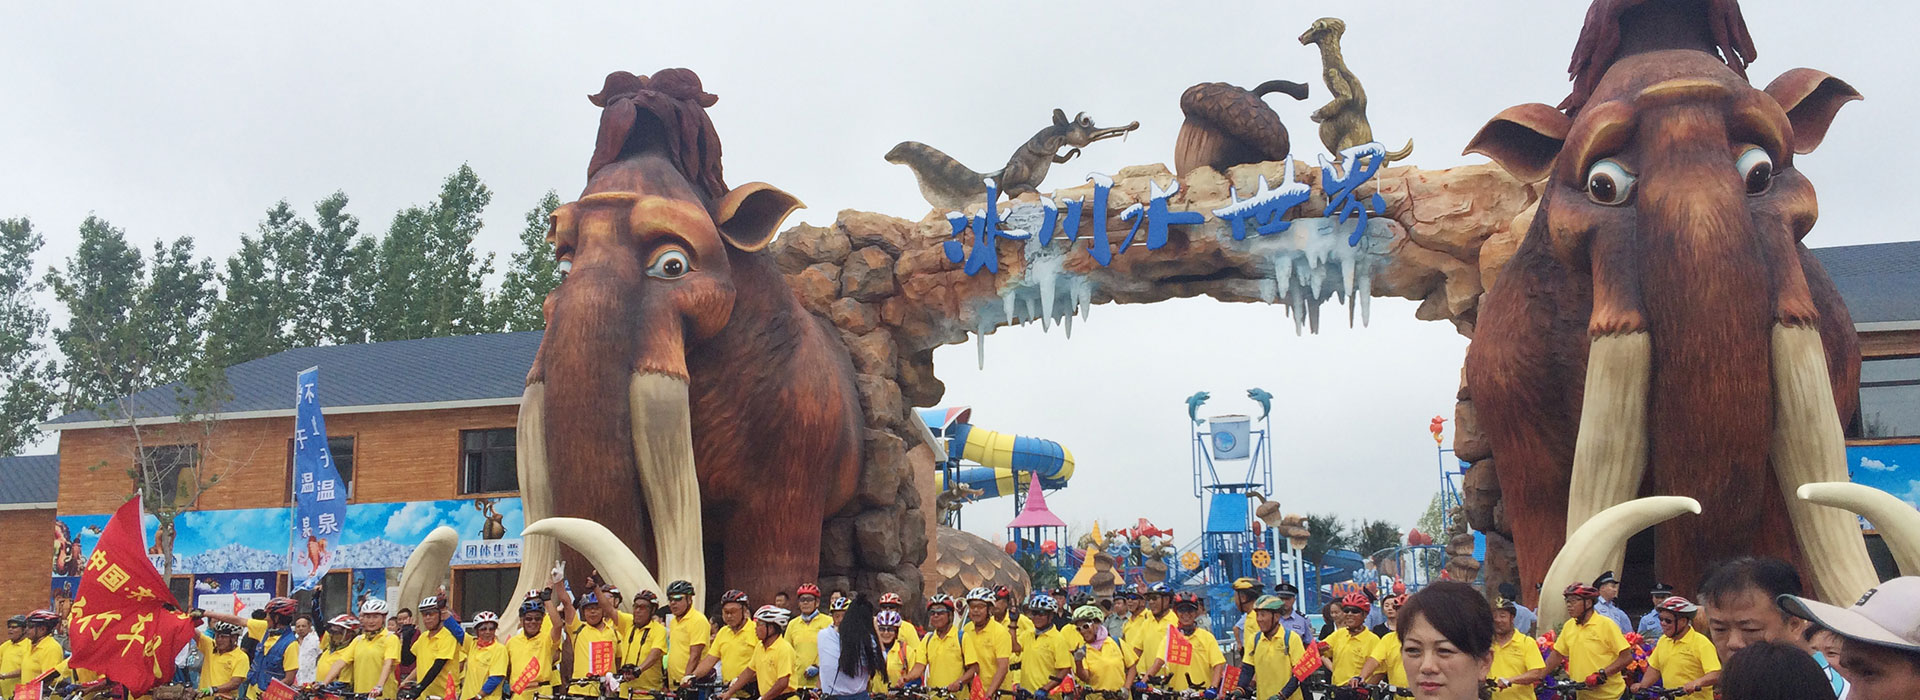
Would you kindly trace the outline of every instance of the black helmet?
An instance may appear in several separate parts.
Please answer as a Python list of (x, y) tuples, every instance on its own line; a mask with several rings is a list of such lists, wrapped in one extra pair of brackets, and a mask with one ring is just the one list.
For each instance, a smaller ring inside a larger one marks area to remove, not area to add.
[(666, 588), (666, 593), (670, 598), (678, 596), (691, 596), (695, 595), (695, 590), (691, 582), (684, 580), (677, 580), (670, 583)]
[(27, 617), (24, 615), (14, 615), (8, 619), (7, 623), (9, 627), (24, 626), (27, 622)]

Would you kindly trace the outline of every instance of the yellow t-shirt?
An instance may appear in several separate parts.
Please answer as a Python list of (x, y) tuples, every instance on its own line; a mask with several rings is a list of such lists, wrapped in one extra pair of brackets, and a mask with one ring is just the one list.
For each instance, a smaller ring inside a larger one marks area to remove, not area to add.
[[(1592, 613), (1584, 625), (1573, 619), (1566, 620), (1552, 648), (1568, 659), (1567, 665), (1568, 675), (1571, 679), (1579, 681), (1612, 663), (1620, 652), (1630, 647), (1617, 625), (1603, 615)], [(1583, 691), (1578, 694), (1579, 700), (1616, 700), (1625, 691), (1625, 680), (1617, 673), (1610, 676), (1600, 687)]]
[(755, 640), (748, 666), (753, 669), (756, 685), (764, 692), (772, 687), (781, 678), (787, 678), (790, 686), (795, 675), (795, 654), (793, 648), (783, 636), (775, 636), (770, 643), (763, 644)]
[[(1071, 653), (1075, 645), (1069, 645), (1068, 634), (1059, 629), (1050, 628), (1031, 634), (1023, 644), (1020, 656), (1019, 687), (1032, 691), (1046, 689), (1052, 678), (1062, 671), (1071, 671), (1073, 664)], [(1072, 642), (1082, 642), (1076, 631), (1072, 636)]]
[(576, 622), (569, 632), (573, 645), (570, 679), (582, 679), (601, 676), (616, 670), (620, 659), (620, 635), (617, 629), (617, 624), (604, 619), (599, 626), (590, 626), (583, 622)]
[(914, 624), (903, 619), (898, 630), (898, 639), (905, 642), (909, 647), (924, 652), (920, 649), (923, 634)]
[(647, 623), (629, 631), (622, 641), (622, 664), (638, 666), (654, 651), (662, 652), (660, 661), (624, 685), (629, 690), (664, 690), (666, 679), (662, 667), (666, 660), (667, 633), (665, 627), (656, 619), (650, 619)]
[[(0, 674), (12, 673), (20, 670), (21, 663), (27, 651), (27, 641), (24, 637), (17, 641), (11, 640), (4, 642), (0, 642)], [(0, 698), (11, 698), (19, 682), (19, 678), (0, 681)]]
[(1143, 609), (1138, 617), (1138, 627), (1127, 633), (1126, 641), (1137, 657), (1144, 660), (1155, 658), (1159, 653), (1167, 631), (1177, 623), (1177, 616), (1170, 610), (1156, 619), (1149, 610)]
[(991, 680), (1001, 659), (1008, 661), (1009, 668), (999, 689), (1012, 690), (1018, 674), (1011, 670), (1012, 654), (1012, 635), (1004, 624), (989, 618), (984, 627), (974, 625), (970, 620), (966, 623), (963, 635), (973, 657), (973, 663), (978, 665), (977, 673), (983, 685)]
[[(1162, 666), (1161, 674), (1172, 676), (1168, 686), (1174, 690), (1203, 689), (1210, 687), (1213, 667), (1224, 664), (1225, 659), (1216, 639), (1206, 628), (1196, 627), (1193, 633), (1186, 635), (1194, 648), (1187, 664), (1175, 664), (1170, 661)], [(1163, 641), (1156, 651), (1154, 659), (1166, 659), (1168, 650), (1163, 633)]]
[[(469, 636), (464, 654), (464, 671), (460, 673), (461, 681), (459, 699), (466, 700), (481, 698), (488, 700), (500, 700), (507, 692), (511, 678), (508, 674), (508, 655), (506, 644), (496, 639), (494, 643), (482, 646), (476, 636)], [(481, 690), (490, 676), (501, 676), (506, 678), (490, 694), (482, 695)], [(456, 670), (450, 666), (444, 672), (451, 675)]]
[[(1292, 670), (1305, 656), (1309, 642), (1283, 627), (1275, 625), (1275, 635), (1262, 635), (1257, 625), (1252, 627), (1245, 657), (1254, 668), (1254, 679), (1260, 698), (1270, 698), (1284, 689), (1293, 677)], [(1301, 690), (1297, 685), (1294, 692), (1283, 700), (1302, 700)]]
[[(668, 629), (667, 650), (665, 659), (667, 680), (675, 682), (688, 672), (691, 648), (696, 644), (704, 646), (712, 637), (710, 622), (699, 610), (690, 608), (687, 615), (674, 617)], [(699, 659), (692, 659), (696, 664)]]
[(1332, 667), (1332, 683), (1342, 684), (1353, 678), (1358, 676), (1379, 638), (1370, 631), (1364, 629), (1356, 635), (1344, 627), (1331, 633), (1325, 641), (1328, 645)]
[(936, 630), (927, 632), (922, 641), (922, 653), (928, 665), (928, 682), (930, 686), (944, 688), (960, 678), (967, 667), (976, 661), (967, 635), (962, 634), (958, 625), (951, 625), (944, 634)]
[[(1082, 686), (1090, 689), (1113, 691), (1126, 690), (1124, 686), (1127, 669), (1136, 665), (1139, 659), (1121, 639), (1109, 638), (1096, 650), (1075, 635), (1080, 644), (1072, 648), (1086, 647), (1087, 651), (1082, 664), (1091, 678), (1078, 680)], [(1071, 649), (1068, 650), (1068, 663), (1072, 664)]]
[(1246, 612), (1242, 621), (1240, 629), (1241, 637), (1241, 644), (1243, 648), (1247, 646), (1252, 638), (1259, 633), (1259, 629), (1256, 616), (1256, 611), (1250, 608)]
[[(1493, 657), (1489, 674), (1489, 679), (1511, 678), (1545, 666), (1537, 641), (1529, 636), (1515, 631), (1507, 644), (1500, 644), (1496, 638), (1492, 649)], [(1536, 700), (1535, 686), (1527, 685), (1516, 685), (1503, 690), (1495, 690), (1492, 700)]]
[[(245, 676), (249, 673), (250, 659), (237, 645), (226, 653), (215, 653), (214, 648), (214, 639), (203, 632), (196, 634), (196, 642), (202, 661), (200, 672), (200, 690), (208, 690), (217, 688), (237, 678), (241, 679), (240, 690), (245, 686)], [(235, 693), (227, 693), (225, 697), (233, 697)]]
[[(1689, 627), (1678, 640), (1663, 634), (1648, 658), (1648, 664), (1660, 671), (1662, 687), (1678, 688), (1705, 675), (1722, 669), (1715, 647), (1708, 637)], [(1709, 686), (1688, 697), (1704, 700), (1715, 700), (1714, 690)]]
[(1006, 619), (996, 617), (994, 620), (1007, 627), (1013, 638), (1022, 649), (1034, 636), (1036, 631), (1030, 617), (1021, 614), (1011, 625)]
[[(513, 700), (535, 700), (533, 696), (536, 692), (544, 692), (544, 688), (552, 684), (555, 676), (554, 669), (559, 641), (555, 626), (543, 618), (539, 631), (533, 637), (528, 637), (523, 630), (512, 635), (505, 643), (508, 659), (508, 672), (506, 692), (511, 693)], [(530, 667), (535, 668), (532, 678), (520, 692), (514, 693), (513, 688), (528, 671)]]
[(410, 648), (416, 659), (415, 680), (423, 680), (433, 663), (440, 660), (446, 661), (440, 673), (433, 681), (432, 686), (424, 689), (423, 695), (438, 695), (444, 697), (455, 697), (459, 686), (459, 666), (460, 644), (445, 626), (430, 633), (422, 628)]
[(1368, 657), (1380, 662), (1376, 667), (1376, 672), (1384, 672), (1388, 683), (1403, 688), (1408, 688), (1408, 681), (1404, 668), (1401, 652), (1401, 643), (1396, 631), (1391, 631), (1376, 642)]
[(383, 684), (381, 671), (388, 660), (397, 666), (401, 655), (401, 644), (398, 636), (382, 628), (372, 638), (364, 634), (355, 637), (346, 651), (351, 658), (353, 692), (358, 693), (370, 693), (377, 683), (383, 686), (380, 697), (390, 700), (396, 696), (398, 684), (389, 669)]
[(48, 670), (60, 668), (65, 659), (64, 651), (58, 642), (49, 636), (41, 638), (38, 642), (22, 639), (29, 643), (22, 657), (20, 669), (22, 680), (31, 680)]
[(751, 662), (756, 647), (760, 646), (756, 636), (756, 625), (749, 621), (742, 624), (738, 630), (722, 625), (716, 628), (704, 654), (718, 657), (722, 678), (730, 682)]
[(323, 639), (322, 644), (322, 653), (318, 658), (315, 675), (315, 682), (324, 680), (335, 664), (343, 664), (341, 672), (334, 680), (351, 683), (352, 675), (353, 659), (350, 652), (351, 642), (336, 649), (332, 649), (327, 646), (328, 642)]
[[(788, 625), (784, 635), (795, 653), (794, 665), (797, 672), (818, 664), (817, 635), (819, 631), (831, 626), (832, 619), (829, 613), (819, 612), (810, 621), (798, 615), (793, 617)], [(792, 679), (792, 685), (797, 688), (813, 688), (818, 687), (817, 679), (807, 679), (804, 673), (796, 673)]]
[(925, 659), (918, 645), (909, 643), (906, 635), (897, 636), (894, 643), (884, 650), (887, 666), (885, 680), (878, 674), (872, 674), (870, 682), (870, 693), (877, 694), (885, 692), (891, 687), (901, 687), (906, 680), (905, 676), (914, 666), (924, 663)]

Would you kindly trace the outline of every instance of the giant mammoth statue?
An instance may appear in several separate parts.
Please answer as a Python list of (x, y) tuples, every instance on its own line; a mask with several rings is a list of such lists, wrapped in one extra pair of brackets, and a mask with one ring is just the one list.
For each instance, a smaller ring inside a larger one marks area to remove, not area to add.
[(668, 69), (647, 77), (614, 72), (592, 101), (603, 113), (583, 195), (552, 213), (550, 238), (565, 278), (545, 301), (547, 329), (528, 379), (519, 422), (520, 477), (529, 533), (520, 593), (544, 586), (545, 565), (559, 554), (555, 536), (575, 546), (569, 564), (584, 573), (587, 555), (602, 562), (628, 548), (649, 571), (610, 576), (611, 582), (688, 579), (703, 591), (737, 587), (758, 598), (817, 575), (822, 521), (852, 498), (861, 458), (861, 412), (846, 348), (803, 309), (768, 256), (762, 253), (782, 220), (801, 205), (793, 196), (762, 182), (729, 188), (722, 179), (720, 142), (705, 109), (716, 102), (689, 69)]
[[(1600, 0), (1589, 13), (1574, 60), (1576, 87), (1565, 112), (1540, 103), (1512, 107), (1492, 118), (1466, 149), (1487, 155), (1523, 181), (1547, 180), (1526, 238), (1485, 299), (1466, 365), (1467, 382), (1491, 444), (1524, 583), (1542, 582), (1558, 551), (1587, 560), (1561, 563), (1579, 579), (1621, 564), (1622, 547), (1584, 548), (1566, 539), (1588, 519), (1639, 496), (1678, 496), (1696, 500), (1702, 514), (1654, 530), (1658, 578), (1691, 589), (1709, 563), (1734, 554), (1769, 554), (1800, 563), (1823, 599), (1849, 601), (1876, 582), (1855, 520), (1843, 510), (1814, 505), (1794, 495), (1803, 484), (1846, 480), (1842, 418), (1851, 414), (1857, 395), (1859, 352), (1847, 311), (1824, 271), (1801, 241), (1817, 219), (1814, 191), (1794, 159), (1815, 150), (1842, 104), (1861, 97), (1843, 81), (1813, 69), (1793, 69), (1759, 90), (1744, 75), (1754, 49), (1733, 0)], [(1686, 513), (1683, 500), (1647, 503), (1654, 521)]]

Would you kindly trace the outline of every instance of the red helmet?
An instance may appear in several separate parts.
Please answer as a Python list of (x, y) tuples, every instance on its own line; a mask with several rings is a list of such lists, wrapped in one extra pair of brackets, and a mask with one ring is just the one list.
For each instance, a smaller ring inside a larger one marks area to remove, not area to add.
[(812, 583), (807, 583), (799, 586), (796, 592), (796, 597), (801, 596), (806, 596), (810, 595), (816, 597), (820, 596), (821, 592), (818, 586)]
[(286, 597), (275, 597), (267, 602), (263, 609), (270, 615), (275, 615), (291, 617), (298, 613), (298, 603), (294, 599)]
[(643, 602), (651, 606), (657, 607), (658, 603), (658, 596), (651, 590), (642, 589), (638, 594), (635, 603)]
[(1589, 599), (1593, 599), (1599, 597), (1599, 591), (1595, 588), (1580, 582), (1576, 582), (1567, 586), (1563, 591), (1563, 597), (1577, 597)]
[(1700, 609), (1698, 605), (1683, 597), (1677, 596), (1670, 596), (1665, 599), (1657, 606), (1657, 610), (1666, 611), (1681, 615), (1691, 616)]
[(1355, 592), (1347, 594), (1341, 601), (1342, 608), (1356, 608), (1364, 613), (1370, 611), (1371, 607), (1371, 603), (1363, 593)]
[(903, 604), (902, 598), (897, 594), (889, 592), (881, 595), (878, 600), (878, 605), (882, 606), (893, 605), (898, 606)]
[(26, 623), (30, 625), (47, 626), (54, 626), (58, 624), (60, 619), (57, 614), (49, 610), (42, 609), (33, 611), (26, 616)]
[(997, 599), (1011, 599), (1011, 589), (1005, 585), (996, 585), (993, 589), (993, 596)]
[(1200, 605), (1200, 600), (1198, 595), (1190, 592), (1179, 592), (1172, 595), (1172, 606), (1177, 608), (1183, 605), (1191, 606), (1197, 609)]
[(727, 603), (739, 603), (743, 605), (747, 605), (749, 601), (746, 593), (737, 589), (730, 589), (723, 593), (720, 600), (723, 605)]

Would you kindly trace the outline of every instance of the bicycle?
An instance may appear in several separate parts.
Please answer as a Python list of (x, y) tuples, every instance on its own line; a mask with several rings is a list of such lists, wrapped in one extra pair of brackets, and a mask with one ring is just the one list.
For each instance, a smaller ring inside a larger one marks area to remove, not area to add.
[(1634, 692), (1632, 696), (1638, 700), (1669, 700), (1691, 694), (1697, 691), (1690, 691), (1683, 688), (1674, 688), (1670, 689), (1654, 686)]
[(1541, 697), (1554, 698), (1561, 700), (1576, 700), (1579, 692), (1593, 688), (1582, 681), (1580, 681), (1550, 677), (1543, 680), (1539, 686), (1541, 692), (1546, 693)]

